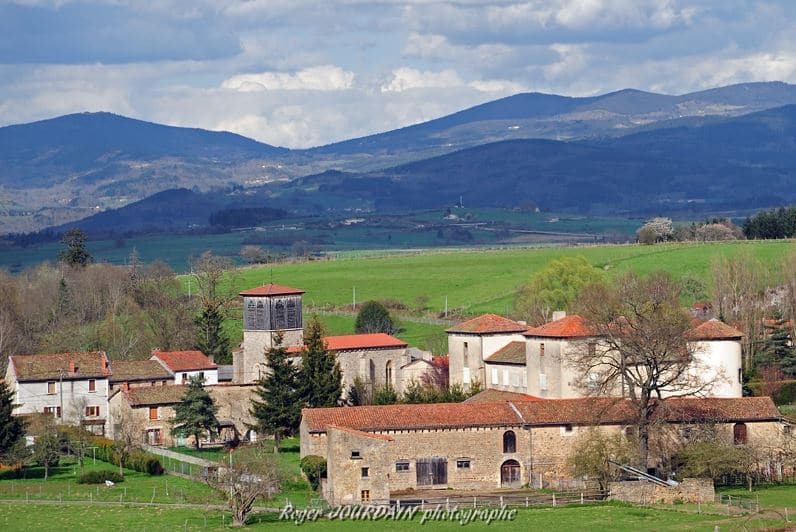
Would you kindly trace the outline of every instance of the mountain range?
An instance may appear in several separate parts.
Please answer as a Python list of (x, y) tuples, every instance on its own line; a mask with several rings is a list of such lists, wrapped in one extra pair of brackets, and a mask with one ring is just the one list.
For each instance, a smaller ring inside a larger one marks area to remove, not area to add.
[[(113, 226), (120, 230), (199, 225), (214, 211), (232, 205), (267, 205), (302, 214), (354, 208), (380, 210), (442, 207), (462, 198), (468, 205), (512, 207), (533, 204), (543, 209), (589, 213), (662, 213), (685, 209), (696, 212), (739, 211), (796, 201), (796, 87), (782, 82), (741, 84), (677, 96), (663, 95), (628, 89), (599, 96), (580, 98), (534, 93), (520, 94), (483, 104), (438, 119), (379, 134), (299, 151), (275, 147), (231, 133), (160, 125), (106, 113), (80, 113), (37, 122), (0, 128), (0, 232), (19, 232), (64, 225), (89, 216), (94, 227)], [(172, 189), (188, 189), (199, 197), (195, 212), (184, 210), (185, 192), (148, 197)], [(175, 205), (168, 222), (152, 216), (152, 204), (168, 213), (170, 200)], [(115, 208), (125, 208), (118, 217), (108, 213)]]

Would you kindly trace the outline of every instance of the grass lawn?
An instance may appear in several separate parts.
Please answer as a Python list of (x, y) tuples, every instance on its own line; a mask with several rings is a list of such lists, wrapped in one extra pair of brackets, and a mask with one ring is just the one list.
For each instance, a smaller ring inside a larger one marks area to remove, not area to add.
[(717, 489), (717, 492), (727, 495), (737, 496), (759, 502), (761, 509), (766, 508), (777, 510), (783, 510), (786, 506), (794, 517), (796, 523), (796, 484), (785, 485), (757, 486), (751, 492), (742, 487), (724, 488)]

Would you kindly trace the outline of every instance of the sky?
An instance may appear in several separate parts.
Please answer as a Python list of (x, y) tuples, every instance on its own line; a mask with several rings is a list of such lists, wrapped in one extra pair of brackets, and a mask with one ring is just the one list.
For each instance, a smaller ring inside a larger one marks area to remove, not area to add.
[(76, 112), (106, 111), (165, 124), (231, 131), (274, 145), (300, 149), (411, 125), (519, 92), (536, 91), (583, 97), (628, 88), (675, 94), (749, 81), (796, 81), (796, 1), (668, 0), (321, 0), (0, 0), (0, 125), (28, 122)]

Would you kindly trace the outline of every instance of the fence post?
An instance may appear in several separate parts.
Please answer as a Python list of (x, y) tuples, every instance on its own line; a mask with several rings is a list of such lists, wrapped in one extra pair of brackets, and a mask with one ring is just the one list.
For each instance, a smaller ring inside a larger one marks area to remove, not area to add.
[(581, 505), (584, 504), (584, 497), (583, 492), (581, 492), (580, 497), (580, 501)]
[(473, 508), (476, 509), (477, 507), (477, 500), (476, 496), (473, 496)]
[(526, 508), (529, 507), (529, 500), (527, 496), (526, 496), (525, 500), (525, 504)]
[(552, 502), (554, 508), (556, 505), (556, 496), (554, 492), (552, 496)]
[(789, 520), (788, 509), (786, 506), (785, 511), (785, 520), (786, 522), (790, 522)]
[(499, 501), (500, 499), (500, 506), (503, 507), (504, 505), (504, 499), (502, 495), (501, 494)]

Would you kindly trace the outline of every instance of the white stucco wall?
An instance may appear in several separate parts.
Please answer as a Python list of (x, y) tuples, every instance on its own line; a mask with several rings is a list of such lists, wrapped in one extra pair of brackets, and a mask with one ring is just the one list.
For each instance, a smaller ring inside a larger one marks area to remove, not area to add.
[[(14, 414), (42, 413), (46, 407), (59, 407), (63, 404), (62, 411), (63, 422), (76, 425), (81, 417), (87, 420), (98, 419), (107, 419), (109, 387), (108, 379), (95, 379), (95, 392), (89, 392), (89, 379), (79, 380), (50, 381), (55, 383), (55, 393), (49, 395), (47, 382), (14, 382), (15, 402), (18, 406), (14, 410)], [(85, 406), (94, 406), (99, 407), (99, 416), (85, 417)], [(61, 386), (63, 386), (63, 402), (62, 401)]]
[(691, 374), (711, 385), (702, 391), (701, 395), (712, 397), (742, 397), (742, 354), (740, 341), (732, 340), (713, 340), (692, 343), (696, 364)]
[(204, 378), (204, 385), (209, 385), (218, 384), (218, 373), (217, 369), (207, 369), (203, 370), (199, 370), (182, 372), (175, 372), (174, 379), (174, 384), (180, 385), (186, 383), (191, 378), (203, 374)]
[[(526, 340), (521, 333), (489, 334), (474, 334), (448, 333), (448, 346), (450, 369), (450, 384), (468, 385), (477, 380), (484, 386), (487, 380), (483, 360), (510, 342)], [(467, 348), (467, 363), (465, 366), (465, 343)], [(469, 380), (467, 376), (465, 369), (469, 369)]]

